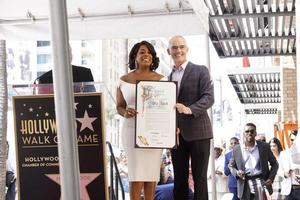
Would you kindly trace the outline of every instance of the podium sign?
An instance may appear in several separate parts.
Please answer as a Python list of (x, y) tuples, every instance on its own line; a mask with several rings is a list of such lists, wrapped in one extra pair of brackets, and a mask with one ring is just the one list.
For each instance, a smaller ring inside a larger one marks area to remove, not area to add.
[[(34, 95), (32, 96), (16, 96), (13, 100), (14, 106), (15, 128), (16, 145), (18, 182), (18, 191), (19, 199), (24, 200), (30, 199), (31, 200), (60, 200), (60, 186), (59, 161), (57, 143), (57, 129), (56, 124), (65, 122), (56, 122), (55, 118), (54, 99), (53, 95)], [(108, 196), (106, 179), (105, 142), (102, 113), (104, 112), (101, 93), (86, 93), (82, 94), (75, 94), (75, 102), (74, 107), (76, 115), (74, 122), (76, 126), (80, 167), (80, 190), (82, 200), (99, 199), (107, 199)], [(62, 134), (74, 134), (69, 131)]]

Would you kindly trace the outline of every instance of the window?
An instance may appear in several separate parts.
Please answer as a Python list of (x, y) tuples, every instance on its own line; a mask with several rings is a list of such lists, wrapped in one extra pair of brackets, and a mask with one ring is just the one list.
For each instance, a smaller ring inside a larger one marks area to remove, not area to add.
[(82, 60), (81, 63), (83, 65), (87, 65), (88, 61), (87, 63), (87, 60)]
[(45, 64), (50, 63), (51, 56), (49, 55), (51, 54), (38, 54), (37, 57), (37, 64)]
[(86, 40), (82, 40), (81, 43), (81, 47), (84, 47), (82, 48), (87, 47), (87, 41)]
[(37, 73), (37, 77), (39, 77), (45, 73), (47, 72), (45, 71), (38, 71)]
[(87, 65), (88, 63), (88, 58), (89, 60), (88, 56), (84, 55), (82, 55), (81, 58), (81, 65)]
[(37, 41), (37, 47), (48, 46), (50, 46), (50, 41)]

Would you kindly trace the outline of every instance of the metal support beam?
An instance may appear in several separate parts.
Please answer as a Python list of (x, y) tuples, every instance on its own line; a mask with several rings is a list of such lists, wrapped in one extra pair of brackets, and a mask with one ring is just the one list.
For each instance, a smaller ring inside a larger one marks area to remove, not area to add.
[(235, 13), (219, 15), (211, 15), (210, 13), (210, 19), (225, 19), (242, 18), (250, 18), (267, 17), (271, 17), (288, 16), (295, 16), (295, 11), (286, 11), (282, 12), (278, 12), (264, 13), (266, 12), (260, 13)]
[[(296, 2), (296, 6), (294, 7), (297, 7), (296, 14), (296, 24), (298, 24), (298, 26), (296, 26), (297, 37), (296, 44), (297, 42), (296, 47), (298, 52), (295, 56), (297, 57), (295, 58), (294, 59), (296, 68), (297, 84), (297, 116), (298, 126), (299, 128), (300, 112), (300, 69), (299, 71), (300, 67), (300, 33), (299, 35), (300, 27), (299, 25), (300, 21), (300, 1), (298, 0)], [(300, 140), (297, 140), (297, 145), (299, 148), (300, 142)]]
[(188, 0), (189, 3), (192, 7), (194, 11), (198, 17), (201, 22), (202, 25), (207, 33), (209, 33), (209, 11), (207, 7), (206, 6), (204, 1), (192, 0)]
[(281, 39), (296, 39), (296, 35), (284, 35), (280, 36), (270, 36), (254, 37), (237, 37), (223, 38), (219, 38), (219, 41), (215, 40), (212, 41), (212, 43), (216, 43), (224, 41), (243, 41), (248, 40), (255, 41), (259, 40), (268, 42), (268, 41), (272, 40)]
[[(193, 9), (188, 8), (183, 10), (177, 9), (170, 9), (168, 13), (166, 10), (158, 10), (140, 11), (136, 11), (130, 15), (128, 12), (112, 13), (114, 14), (108, 13), (110, 14), (88, 14), (84, 15), (84, 19), (85, 21), (90, 20), (98, 20), (117, 19), (121, 19), (137, 17), (148, 17), (170, 15), (181, 15), (192, 14), (194, 13)], [(3, 25), (13, 25), (32, 24), (33, 22), (31, 19), (25, 18), (23, 19), (8, 20), (0, 19), (0, 26)], [(42, 17), (36, 16), (34, 21), (35, 24), (44, 23), (48, 23), (50, 18), (46, 17)], [(71, 21), (82, 21), (82, 16), (77, 14), (75, 15), (69, 15), (68, 18)]]
[[(296, 49), (294, 49), (292, 50), (294, 51), (285, 53), (281, 52), (276, 52), (274, 53), (270, 51), (269, 53), (255, 54), (248, 54), (248, 56), (255, 57), (270, 56), (292, 56), (296, 55)], [(218, 56), (221, 58), (229, 58), (238, 57), (242, 57), (245, 55), (243, 54), (234, 54), (236, 55), (222, 56)]]
[(80, 190), (78, 148), (77, 139), (77, 135), (75, 131), (75, 117), (74, 102), (72, 70), (70, 62), (69, 41), (66, 5), (66, 0), (49, 0), (50, 14), (51, 36), (52, 40), (51, 40), (53, 60), (54, 68), (53, 73), (55, 108), (58, 142), (59, 166), (60, 174), (61, 196), (61, 200), (80, 200)]
[[(7, 80), (6, 59), (6, 41), (1, 39), (0, 40), (0, 188), (1, 186), (0, 193), (1, 199), (5, 199), (6, 167), (8, 151), (7, 144), (7, 119), (8, 101)], [(13, 147), (11, 147), (11, 150), (13, 150)]]
[[(217, 200), (216, 197), (216, 182), (215, 165), (215, 158), (214, 145), (214, 141), (212, 138), (210, 145), (210, 160), (211, 168), (207, 170), (211, 170), (212, 182), (211, 180), (212, 196), (212, 200)], [(206, 57), (205, 61), (206, 61), (205, 65), (206, 65), (209, 71), (211, 72), (210, 59), (210, 54), (209, 37), (207, 33), (205, 36), (205, 37), (206, 51), (203, 53), (205, 53), (204, 57)], [(208, 111), (208, 115), (209, 114), (212, 126), (213, 128), (213, 118), (212, 120), (213, 112), (211, 107)]]

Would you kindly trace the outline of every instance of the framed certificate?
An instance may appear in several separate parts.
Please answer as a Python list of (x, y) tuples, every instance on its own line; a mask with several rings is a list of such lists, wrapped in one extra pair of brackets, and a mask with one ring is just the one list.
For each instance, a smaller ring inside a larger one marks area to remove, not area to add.
[(171, 148), (175, 147), (176, 143), (176, 111), (175, 107), (177, 94), (177, 86), (176, 82), (164, 81), (139, 81), (136, 85), (136, 109), (138, 113), (136, 117), (135, 136), (135, 147), (140, 148)]

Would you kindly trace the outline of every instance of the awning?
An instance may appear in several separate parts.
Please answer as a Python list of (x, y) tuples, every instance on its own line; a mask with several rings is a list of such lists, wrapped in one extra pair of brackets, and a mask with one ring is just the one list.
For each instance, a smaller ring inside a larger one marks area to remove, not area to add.
[(210, 11), (209, 23), (210, 21), (210, 37), (217, 52), (220, 57), (260, 56), (283, 55), (296, 55), (296, 29), (295, 6), (295, 0), (205, 0), (205, 1)]
[(280, 81), (280, 67), (269, 67), (267, 68), (244, 68), (232, 70), (228, 76), (241, 103), (246, 105), (245, 110), (246, 114), (277, 114), (277, 107), (281, 104)]
[[(166, 37), (179, 34), (186, 35), (194, 35), (205, 34), (206, 30), (202, 25), (203, 23), (187, 0), (153, 0), (149, 1), (131, 0), (126, 0), (122, 1), (118, 0), (67, 0), (67, 10), (69, 22), (69, 34), (71, 40), (79, 39), (83, 40), (104, 39), (131, 38)], [(24, 1), (18, 0), (0, 0), (0, 39), (10, 40), (50, 40), (48, 0), (28, 0)], [(207, 22), (208, 20), (208, 10), (207, 12)]]

